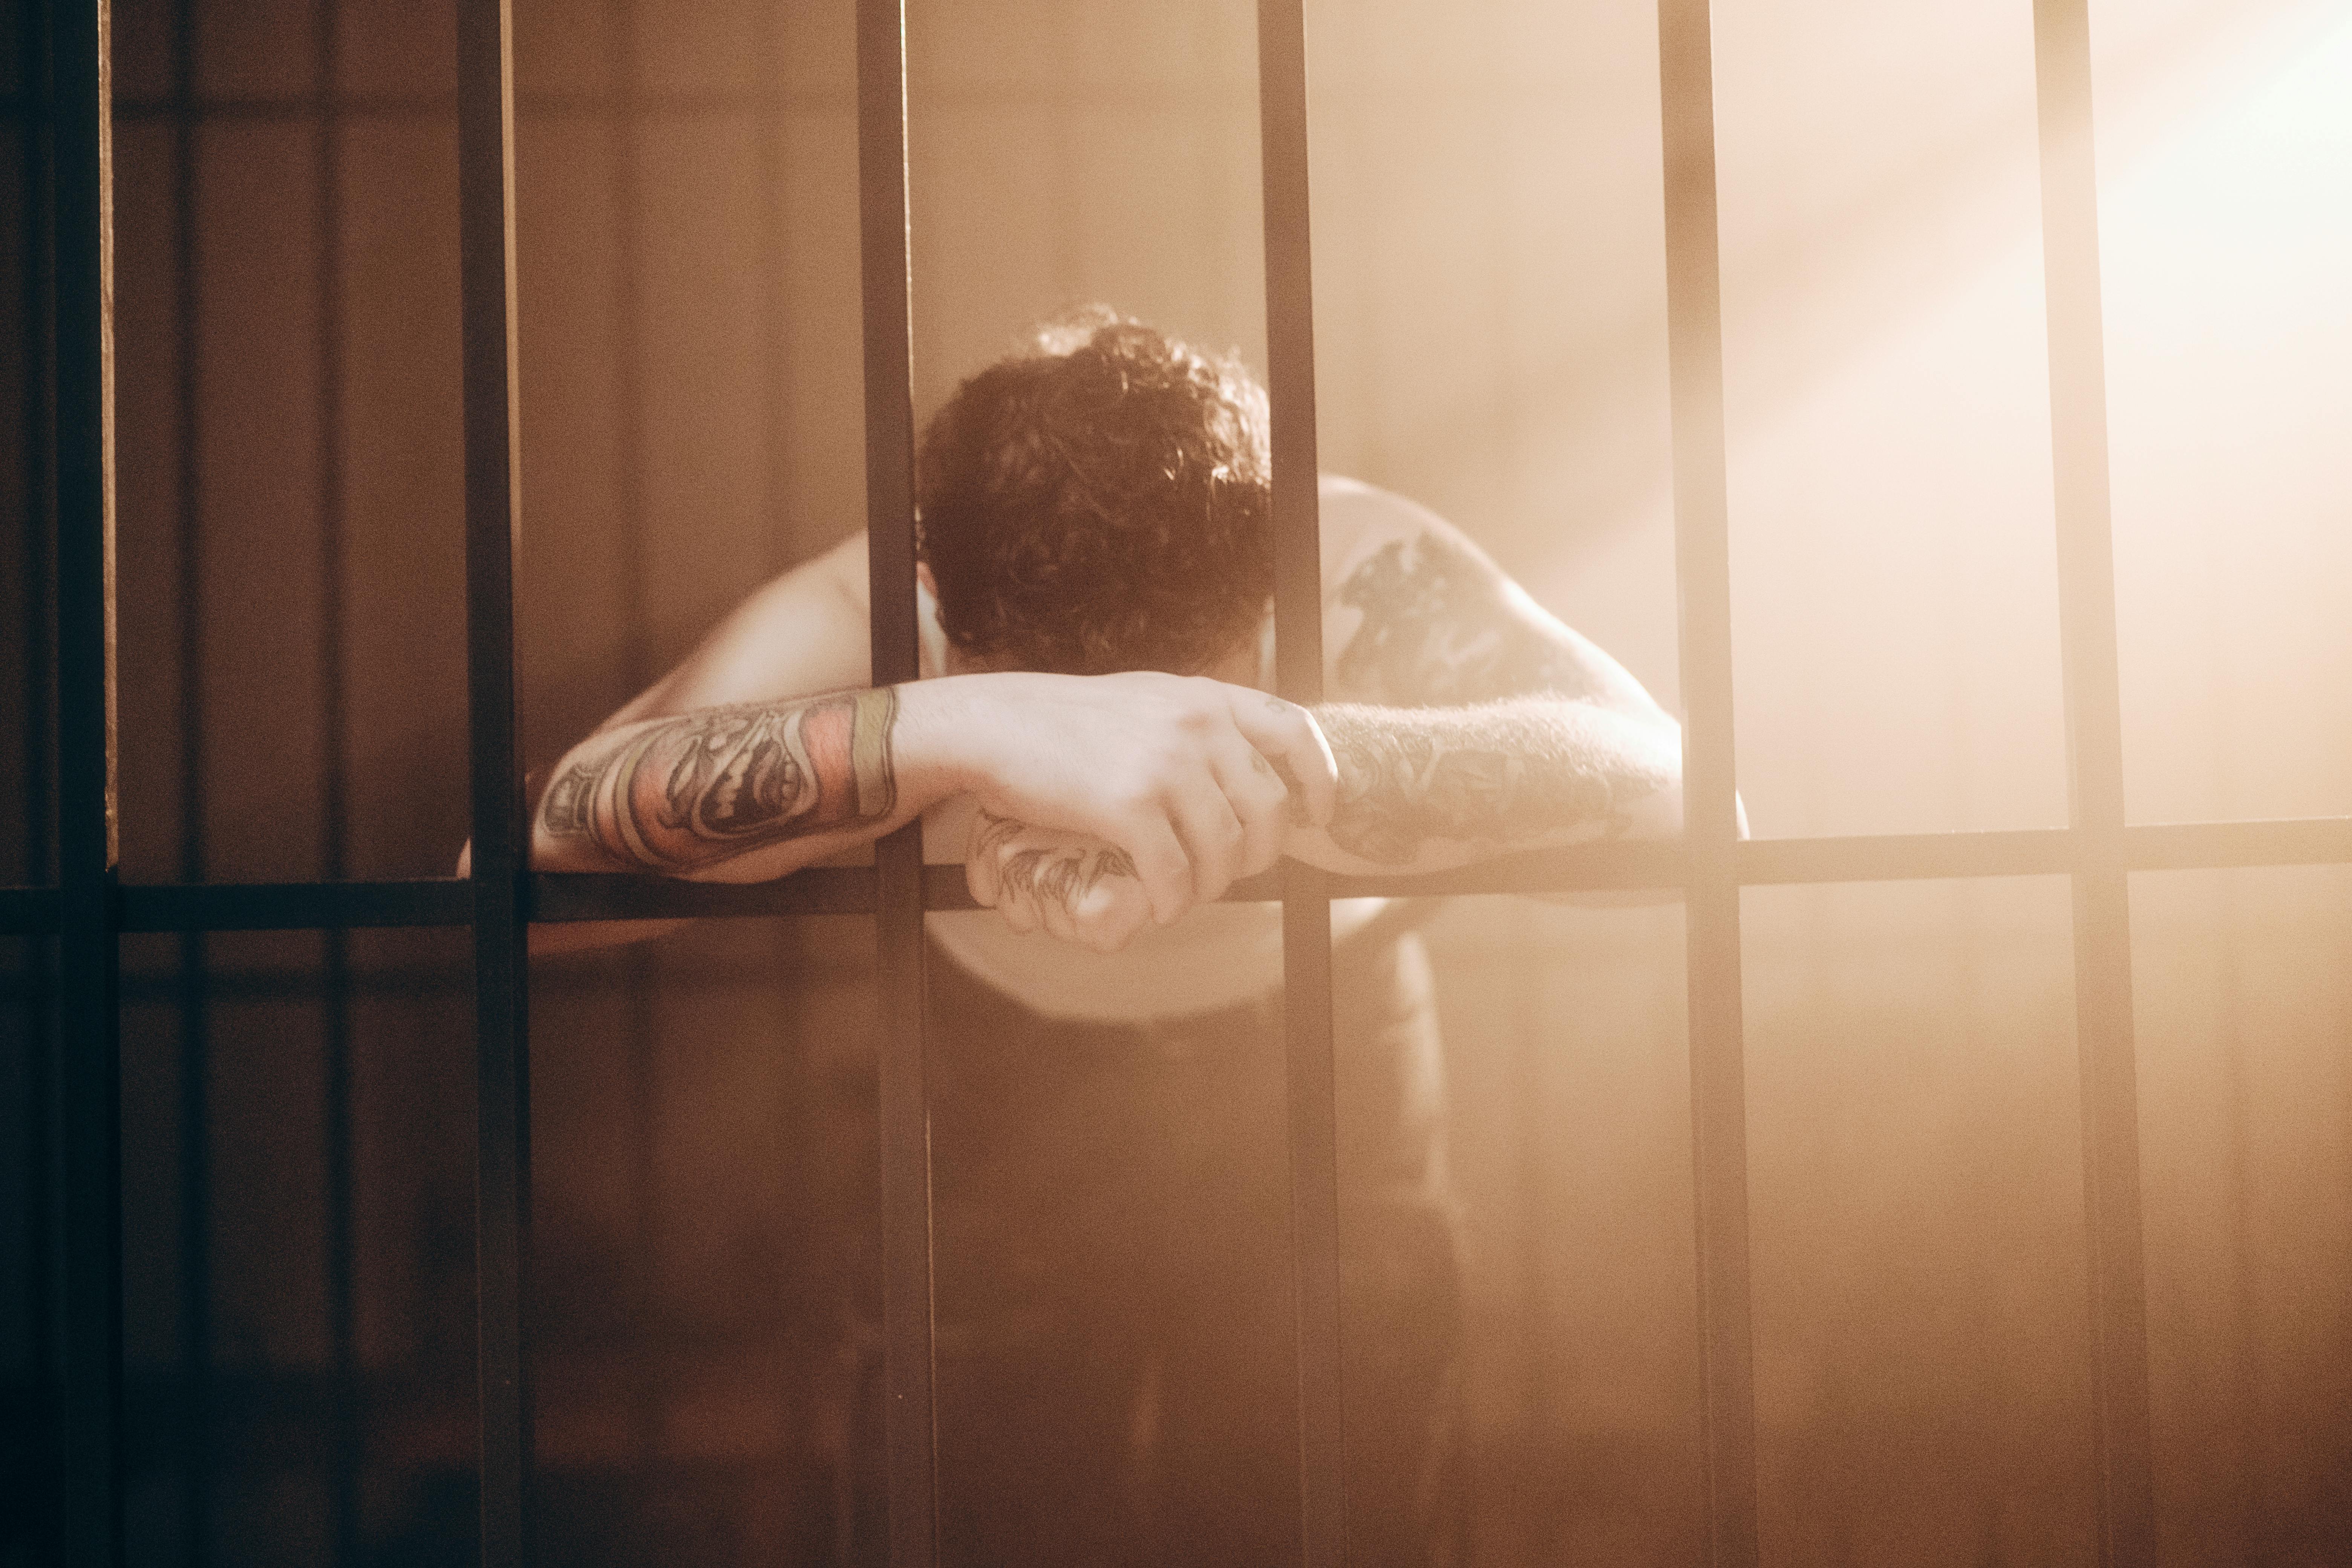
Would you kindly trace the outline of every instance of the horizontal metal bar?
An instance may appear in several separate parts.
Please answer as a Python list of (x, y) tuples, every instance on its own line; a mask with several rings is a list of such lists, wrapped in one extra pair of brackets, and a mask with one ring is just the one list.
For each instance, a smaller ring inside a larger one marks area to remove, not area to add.
[(532, 878), (532, 920), (551, 923), (631, 919), (737, 918), (782, 915), (870, 913), (874, 910), (873, 872), (867, 868), (811, 868), (775, 881), (737, 884), (688, 882), (647, 875), (541, 875)]
[(2123, 830), (2123, 858), (2128, 870), (2138, 871), (2352, 862), (2352, 817), (2131, 826)]
[[(221, 121), (281, 122), (325, 118), (395, 120), (456, 116), (457, 100), (450, 93), (301, 94), (202, 98), (184, 106), (168, 98), (118, 98), (111, 110), (116, 123)], [(615, 93), (583, 91), (518, 91), (517, 112), (522, 116), (610, 116), (638, 120), (690, 118), (706, 115), (850, 110), (855, 96), (841, 90), (770, 89)], [(997, 89), (931, 88), (925, 99), (943, 108), (1002, 109), (1042, 106), (1173, 111), (1219, 105), (1245, 110), (1255, 105), (1255, 94), (1245, 88), (1229, 87), (1199, 90), (1121, 84), (1114, 87), (1072, 89), (1059, 85), (1008, 93)], [(0, 122), (11, 117), (5, 97), (0, 99)]]
[[(131, 931), (321, 929), (463, 925), (471, 918), (467, 882), (453, 878), (406, 880), (299, 883), (133, 884), (121, 888), (121, 930)], [(1998, 832), (1748, 840), (1735, 846), (1736, 881), (1749, 886), (2065, 874), (2077, 867), (2079, 847), (2071, 829), (2053, 828)], [(811, 868), (777, 881), (740, 884), (688, 882), (652, 876), (541, 874), (531, 878), (531, 921), (541, 923), (643, 919), (709, 919), (872, 913), (874, 875), (868, 868)], [(1612, 841), (1520, 855), (1443, 872), (1331, 877), (1331, 898), (1404, 898), (1679, 889), (1690, 880), (1688, 852), (1676, 841)], [(2121, 840), (2128, 868), (2140, 872), (2352, 862), (2352, 817), (2134, 826)], [(0, 935), (50, 934), (58, 930), (59, 890), (49, 887), (0, 887)], [(927, 910), (974, 910), (961, 864), (936, 864), (923, 870)], [(1234, 881), (1224, 902), (1272, 902), (1281, 896), (1279, 869)]]
[(121, 927), (129, 931), (247, 931), (465, 925), (471, 920), (470, 883), (463, 879), (434, 879), (395, 881), (310, 883), (127, 885), (121, 889)]
[(2074, 850), (2070, 830), (2056, 828), (2000, 832), (1747, 840), (1734, 847), (1737, 880), (1743, 885), (1931, 879), (2063, 873), (2071, 867)]
[[(1688, 854), (1680, 842), (1670, 840), (1600, 842), (1495, 859), (1446, 871), (1416, 874), (1336, 875), (1328, 879), (1332, 898), (1408, 897), (1677, 888), (1688, 879)], [(1278, 896), (1279, 868), (1235, 882), (1225, 897), (1229, 902)]]

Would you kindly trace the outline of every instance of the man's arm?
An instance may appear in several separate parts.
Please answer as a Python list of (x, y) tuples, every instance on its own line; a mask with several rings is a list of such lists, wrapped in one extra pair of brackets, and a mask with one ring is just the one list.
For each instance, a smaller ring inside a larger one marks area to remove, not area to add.
[[(1290, 807), (1266, 758), (1280, 758), (1304, 783), (1310, 816), (1328, 818), (1336, 771), (1319, 733), (1304, 711), (1216, 681), (1147, 673), (1087, 678), (1018, 673), (958, 675), (867, 691), (864, 538), (856, 536), (765, 586), (727, 617), (685, 661), (570, 751), (554, 768), (534, 814), (533, 866), (543, 872), (652, 871), (707, 880), (765, 880), (865, 845), (951, 794), (971, 793), (990, 811), (1087, 836), (1119, 850), (1151, 917), (1167, 920), (1279, 856)], [(534, 927), (533, 951), (551, 952), (651, 936), (681, 923), (613, 921)]]
[(1669, 835), (1679, 828), (1679, 736), (1671, 723), (1640, 719), (1585, 700), (1523, 696), (1473, 707), (1410, 710), (1332, 703), (1317, 711), (1339, 768), (1339, 801), (1328, 828), (1293, 827), (1287, 852), (1336, 871), (1426, 871), (1445, 868), (1497, 854), (1612, 837)]
[[(1322, 489), (1328, 702), (1314, 711), (1336, 760), (1339, 795), (1328, 826), (1293, 820), (1282, 847), (1290, 857), (1342, 873), (1433, 872), (1502, 854), (1608, 837), (1668, 837), (1681, 830), (1680, 728), (1616, 660), (1543, 609), (1469, 540), (1433, 513), (1385, 491), (1327, 478)], [(1021, 929), (1044, 929), (1088, 947), (1117, 948), (1141, 922), (1118, 878), (1094, 873), (1090, 845), (1070, 836), (997, 821), (975, 828), (966, 860), (975, 899), (1000, 908)]]
[(1680, 728), (1612, 658), (1542, 608), (1471, 541), (1427, 509), (1368, 487), (1333, 480), (1324, 487), (1324, 509), (1338, 543), (1326, 572), (1327, 686), (1334, 700), (1318, 711), (1340, 771), (1339, 802), (1328, 831), (1294, 827), (1287, 853), (1337, 870), (1435, 870), (1504, 853), (1609, 837), (1662, 837), (1680, 832)]
[(646, 870), (707, 880), (768, 880), (887, 833), (949, 795), (969, 793), (994, 815), (1094, 838), (1116, 848), (1162, 921), (1272, 861), (1280, 850), (1289, 795), (1268, 758), (1280, 758), (1312, 817), (1328, 820), (1336, 768), (1306, 711), (1219, 681), (1139, 672), (1095, 677), (1010, 673), (952, 676), (897, 687), (732, 704), (623, 722), (598, 731), (564, 757), (541, 798), (534, 827), (534, 864), (554, 871)]
[(541, 796), (533, 837), (538, 863), (563, 869), (652, 870), (684, 876), (724, 873), (772, 847), (804, 839), (853, 842), (886, 831), (900, 820), (897, 771), (898, 691), (885, 688), (855, 689), (801, 699), (707, 708), (602, 731), (567, 756)]

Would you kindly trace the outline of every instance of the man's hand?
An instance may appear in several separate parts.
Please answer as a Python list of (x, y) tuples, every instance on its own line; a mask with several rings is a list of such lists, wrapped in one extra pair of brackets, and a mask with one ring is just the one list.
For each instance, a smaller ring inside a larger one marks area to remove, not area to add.
[(1003, 673), (949, 678), (902, 688), (901, 757), (935, 756), (992, 817), (1097, 841), (1125, 854), (1154, 919), (1166, 924), (1197, 903), (1219, 899), (1234, 879), (1273, 866), (1294, 821), (1321, 827), (1330, 822), (1338, 773), (1329, 747), (1307, 710), (1253, 689), (1205, 679), (1136, 672), (1095, 677)]
[(1034, 827), (1019, 820), (993, 816), (983, 809), (975, 814), (965, 860), (968, 887), (977, 903), (994, 908), (1014, 930), (1025, 934), (1042, 929), (1054, 937), (1099, 952), (1117, 952), (1151, 917), (1151, 907), (1127, 852), (1086, 837)]

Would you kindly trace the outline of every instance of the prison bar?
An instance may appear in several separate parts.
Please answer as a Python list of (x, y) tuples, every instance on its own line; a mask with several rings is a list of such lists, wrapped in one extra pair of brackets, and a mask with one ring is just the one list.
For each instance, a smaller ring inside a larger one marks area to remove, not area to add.
[[(1328, 875), (1318, 868), (1289, 860), (1278, 871), (1283, 914), (1283, 1003), (1294, 1302), (1297, 1343), (1302, 1552), (1307, 1568), (1339, 1568), (1347, 1559), (1339, 1205)], [(1323, 657), (1307, 133), (1307, 61), (1303, 0), (1258, 0), (1259, 103), (1273, 526), (1275, 533), (1276, 690), (1286, 700), (1311, 707), (1323, 698)]]
[[(54, 496), (47, 455), (51, 451), (50, 268), (43, 264), (56, 219), (49, 130), (59, 58), (50, 46), (48, 5), (29, 2), (16, 8), (18, 88), (10, 109), (16, 118), (25, 256), (16, 300), (26, 373), (20, 426), (25, 489), (22, 572), (17, 596), (24, 656), (20, 688), (25, 717), (23, 861), (28, 879), (54, 877), (52, 699), (58, 647), (52, 614), (62, 585), (53, 551)], [(26, 1106), (13, 1131), (22, 1139), (26, 1171), (26, 1276), (14, 1287), (28, 1331), (26, 1365), (38, 1401), (26, 1414), (54, 1429), (58, 1416), (61, 1179), (58, 1041), (53, 1007), (58, 1000), (53, 963), (62, 896), (55, 886), (0, 892), (0, 929), (16, 932), (10, 915), (46, 915), (39, 939), (24, 942), (25, 980), (16, 1010), (26, 1062)], [(57, 1520), (43, 1520), (28, 1533), (63, 1552)]]
[(117, 1563), (122, 1549), (121, 1273), (116, 834), (110, 71), (110, 12), (106, 0), (60, 0), (50, 14), (56, 340), (54, 369), (56, 457), (60, 1053), (61, 1500), (64, 1558), (78, 1568)]
[[(613, 251), (613, 314), (617, 331), (613, 363), (614, 414), (612, 442), (614, 496), (626, 560), (620, 585), (624, 682), (629, 690), (645, 690), (656, 679), (646, 588), (651, 568), (643, 426), (646, 399), (642, 359), (647, 340), (638, 284), (642, 253), (636, 132), (645, 103), (638, 43), (638, 8), (633, 0), (605, 0), (602, 8), (611, 38), (610, 86), (596, 107), (604, 121)], [(657, 958), (638, 942), (621, 958), (625, 998), (632, 1232), (628, 1242), (639, 1260), (657, 1257), (655, 1165), (660, 1044), (654, 1011)], [(630, 1420), (639, 1452), (653, 1453), (658, 1442), (663, 1368), (642, 1339), (627, 1356)], [(640, 1268), (628, 1310), (645, 1322), (656, 1321), (653, 1271)], [(779, 269), (776, 257), (764, 252), (758, 262), (764, 272)], [(529, 100), (519, 93), (519, 111), (529, 113)], [(761, 58), (782, 58), (773, 48), (762, 48)]]
[(530, 1225), (526, 889), (528, 847), (517, 734), (514, 584), (520, 530), (510, 8), (507, 0), (459, 0), (457, 11), (458, 140), (472, 910), (477, 1065), (477, 1322), (482, 1559), (485, 1568), (523, 1568), (530, 1556), (527, 1503), (532, 1460), (532, 1412), (525, 1332)]
[[(202, 431), (199, 416), (201, 283), (197, 212), (197, 129), (189, 118), (195, 94), (195, 0), (176, 0), (171, 14), (171, 98), (175, 112), (171, 158), (173, 255), (175, 494), (180, 618), (178, 649), (180, 812), (177, 872), (184, 882), (201, 884), (209, 877), (204, 791), (207, 740), (203, 708), (206, 645), (200, 605), (204, 555)], [(183, 1135), (178, 1144), (178, 1350), (183, 1404), (176, 1438), (184, 1499), (179, 1531), (183, 1560), (191, 1568), (209, 1561), (212, 1463), (212, 1162), (209, 1138)], [(178, 1119), (183, 1130), (210, 1125), (211, 1028), (207, 977), (211, 949), (205, 931), (181, 931), (173, 978), (178, 1033)]]
[[(889, 1561), (893, 1568), (929, 1568), (937, 1554), (936, 1426), (933, 1395), (931, 1205), (925, 1016), (924, 872), (919, 819), (877, 841), (873, 882), (880, 1056), (880, 1144), (884, 1273), (884, 1426)], [(908, 683), (919, 677), (913, 477), (911, 302), (904, 8), (901, 0), (859, 0), (857, 11), (857, 122), (872, 681), (877, 686)]]
[(1738, 817), (1734, 761), (1730, 581), (1710, 14), (1707, 0), (1661, 0), (1658, 7), (1673, 482), (1684, 736), (1686, 977), (1696, 1205), (1697, 1303), (1702, 1360), (1702, 1432), (1709, 1561), (1718, 1568), (1748, 1568), (1759, 1560), (1759, 1520), (1748, 1241)]
[[(126, 884), (117, 889), (119, 931), (137, 932), (457, 926), (470, 923), (468, 883), (453, 878), (334, 883)], [(1735, 880), (1743, 886), (2067, 875), (2084, 861), (2081, 839), (2068, 827), (1958, 833), (1753, 839), (1734, 846)], [(728, 919), (873, 912), (872, 874), (854, 868), (812, 868), (769, 884), (706, 884), (634, 875), (535, 874), (528, 883), (530, 921), (553, 923), (637, 918)], [(1327, 880), (1330, 898), (1454, 896), (1682, 888), (1690, 877), (1691, 856), (1672, 841), (1603, 841), (1417, 876), (1333, 876)], [(2352, 817), (2128, 825), (2121, 835), (2123, 863), (2133, 873), (2352, 863)], [(53, 887), (0, 887), (0, 934), (43, 935), (59, 931), (59, 894)], [(930, 910), (974, 910), (960, 865), (924, 867), (924, 908)], [(1280, 872), (1236, 879), (1226, 901), (1265, 901), (1281, 897)]]
[(2124, 771), (2109, 488), (2096, 179), (2092, 133), (2092, 79), (2087, 0), (2036, 0), (2033, 8), (2063, 682), (2068, 745), (2069, 812), (2078, 856), (2072, 878), (2074, 989), (2080, 1074), (2100, 1558), (2110, 1568), (2153, 1568), (2156, 1552), (2138, 1143)]
[[(341, 271), (342, 117), (338, 86), (342, 6), (321, 4), (313, 18), (312, 67), (323, 101), (314, 153), (316, 258), (319, 269), (319, 489), (320, 510), (320, 652), (324, 704), (320, 752), (320, 869), (324, 881), (340, 883), (348, 877), (350, 790), (348, 750), (348, 669), (343, 579), (347, 521), (344, 499), (343, 298)], [(326, 1206), (326, 1300), (330, 1364), (335, 1387), (330, 1492), (333, 1563), (348, 1568), (361, 1562), (360, 1479), (364, 1448), (359, 1401), (353, 1094), (350, 943), (348, 931), (331, 928), (322, 933), (322, 1084)]]
[[(67, 1562), (110, 1563), (121, 1550), (121, 1283), (117, 932), (470, 924), (475, 931), (482, 1103), (483, 1527), (486, 1562), (520, 1563), (530, 1462), (521, 1323), (528, 1253), (528, 1096), (521, 935), (525, 921), (656, 914), (725, 916), (874, 911), (885, 953), (886, 1072), (896, 1072), (893, 1396), (918, 1377), (921, 1412), (892, 1441), (894, 1562), (929, 1562), (936, 1526), (929, 1405), (928, 1165), (921, 1138), (920, 910), (972, 907), (957, 867), (922, 868), (918, 845), (885, 849), (876, 870), (816, 870), (752, 887), (526, 874), (513, 704), (513, 566), (517, 542), (509, 20), (498, 0), (468, 0), (460, 12), (469, 652), (476, 864), (471, 880), (117, 887), (113, 869), (110, 268), (106, 4), (51, 7), (42, 49), (54, 97), (58, 886), (0, 889), (0, 932), (58, 936), (60, 1008), (61, 1500)], [(1754, 1561), (1753, 1394), (1748, 1377), (1744, 1160), (1738, 1068), (1738, 888), (1746, 884), (2069, 873), (2074, 888), (2103, 1561), (2153, 1560), (2126, 894), (2130, 871), (2352, 861), (2352, 819), (2127, 826), (2124, 819), (2087, 48), (2084, 0), (2036, 0), (2071, 824), (2064, 830), (1734, 842), (1717, 266), (1707, 15), (1697, 0), (1660, 0), (1671, 335), (1690, 833), (1684, 844), (1595, 845), (1422, 879), (1300, 877), (1294, 868), (1245, 880), (1228, 896), (1286, 900), (1296, 1171), (1316, 1180), (1314, 1097), (1296, 1091), (1318, 1055), (1328, 1084), (1328, 896), (1533, 891), (1598, 887), (1683, 887), (1688, 899), (1710, 1540), (1716, 1562)], [(1276, 415), (1281, 687), (1298, 701), (1319, 688), (1319, 586), (1314, 574), (1311, 279), (1305, 205), (1304, 47), (1295, 0), (1268, 0), (1260, 12), (1270, 381)], [(866, 268), (876, 679), (912, 679), (911, 397), (908, 395), (904, 17), (889, 0), (861, 5), (861, 170), (869, 243)], [(1302, 1397), (1302, 1500), (1308, 1561), (1336, 1562), (1344, 1549), (1336, 1287), (1319, 1323), (1304, 1309), (1317, 1251), (1337, 1259), (1336, 1205), (1322, 1237), (1307, 1235), (1312, 1194), (1300, 1199), (1302, 1396), (1318, 1357), (1328, 1377), (1320, 1415)], [(868, 96), (866, 26), (888, 79)], [(1327, 981), (1301, 998), (1307, 964)]]

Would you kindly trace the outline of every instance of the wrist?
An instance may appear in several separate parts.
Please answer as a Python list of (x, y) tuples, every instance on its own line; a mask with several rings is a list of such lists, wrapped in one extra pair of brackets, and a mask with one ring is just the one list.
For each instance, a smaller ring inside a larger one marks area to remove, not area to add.
[(940, 800), (974, 789), (983, 769), (972, 748), (971, 692), (966, 689), (972, 677), (942, 677), (903, 683), (895, 688), (898, 706), (893, 734), (893, 760), (903, 804), (919, 812)]

